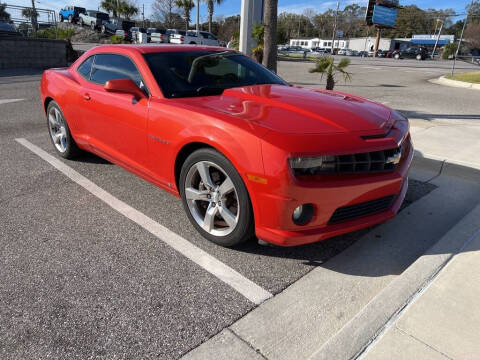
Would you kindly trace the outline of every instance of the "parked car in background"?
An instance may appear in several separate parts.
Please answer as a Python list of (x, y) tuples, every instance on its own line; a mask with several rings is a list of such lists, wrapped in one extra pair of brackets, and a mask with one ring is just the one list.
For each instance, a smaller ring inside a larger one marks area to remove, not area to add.
[(168, 43), (169, 41), (169, 35), (167, 34), (167, 30), (163, 29), (153, 28), (147, 28), (146, 32), (147, 34), (147, 42), (160, 43)]
[(105, 23), (109, 23), (109, 14), (94, 10), (86, 10), (86, 12), (79, 15), (79, 21), (78, 21), (81, 26), (89, 26), (92, 30), (99, 29), (100, 29), (103, 24)]
[(407, 58), (421, 60), (425, 60), (428, 56), (428, 51), (426, 48), (422, 47), (410, 47), (404, 50), (397, 50), (392, 53), (392, 57), (397, 60)]
[(79, 15), (86, 12), (86, 9), (82, 7), (70, 6), (66, 6), (66, 7), (60, 10), (59, 13), (59, 18), (60, 22), (63, 22), (64, 20), (68, 20), (68, 22), (73, 23), (77, 23), (79, 19)]
[(115, 35), (118, 36), (123, 37), (124, 41), (129, 42), (133, 41), (132, 40), (129, 32), (124, 30), (116, 30)]
[(196, 31), (188, 31), (183, 35), (178, 33), (170, 35), (170, 43), (179, 44), (189, 44), (200, 45), (219, 46), (220, 44), (219, 40), (212, 34), (208, 32), (204, 31), (200, 31), (198, 37)]
[(117, 30), (123, 30), (128, 33), (128, 32), (131, 28), (135, 26), (135, 22), (127, 20), (125, 20), (117, 18), (113, 18), (108, 22), (103, 22), (103, 23), (100, 28), (102, 33), (107, 34), (105, 33), (115, 34)]
[(21, 33), (17, 31), (17, 30), (14, 25), (11, 24), (7, 22), (1, 21), (0, 22), (0, 35), (1, 37), (6, 36), (21, 36)]
[(339, 49), (337, 52), (338, 55), (346, 55), (346, 49)]

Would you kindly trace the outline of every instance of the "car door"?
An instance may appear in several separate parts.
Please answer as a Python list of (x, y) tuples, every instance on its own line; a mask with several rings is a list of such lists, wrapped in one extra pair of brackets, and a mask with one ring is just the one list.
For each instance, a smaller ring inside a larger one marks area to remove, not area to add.
[(94, 151), (116, 160), (126, 165), (143, 171), (146, 164), (147, 146), (146, 132), (149, 101), (148, 96), (138, 100), (130, 94), (111, 92), (107, 92), (104, 88), (105, 83), (110, 80), (131, 78), (147, 95), (149, 91), (145, 88), (143, 80), (135, 64), (129, 57), (118, 54), (96, 54), (93, 64), (89, 80), (82, 89), (82, 95), (84, 100), (83, 121), (89, 135), (89, 142)]

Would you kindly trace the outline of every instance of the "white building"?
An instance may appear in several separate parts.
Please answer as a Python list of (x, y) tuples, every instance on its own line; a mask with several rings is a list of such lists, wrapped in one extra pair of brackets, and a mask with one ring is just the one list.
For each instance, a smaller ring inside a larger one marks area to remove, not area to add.
[[(360, 38), (342, 39), (335, 40), (334, 48), (339, 49), (349, 49), (357, 51), (373, 51), (376, 39), (375, 37), (364, 37)], [(331, 48), (332, 40), (328, 40), (316, 38), (310, 39), (305, 38), (303, 39), (291, 39), (289, 43), (290, 46), (299, 46), (306, 49), (319, 48), (324, 49)], [(408, 38), (388, 39), (390, 38), (381, 38), (379, 45), (379, 49), (385, 51), (391, 51), (405, 48), (411, 44), (412, 39)]]
[[(325, 49), (326, 48), (331, 48), (332, 44), (332, 39), (326, 40), (317, 38), (309, 39), (291, 39), (289, 43), (290, 46), (299, 46), (306, 49), (319, 48)], [(334, 47), (340, 49), (344, 49), (348, 48), (347, 43), (348, 45), (348, 40), (343, 39), (335, 40)]]

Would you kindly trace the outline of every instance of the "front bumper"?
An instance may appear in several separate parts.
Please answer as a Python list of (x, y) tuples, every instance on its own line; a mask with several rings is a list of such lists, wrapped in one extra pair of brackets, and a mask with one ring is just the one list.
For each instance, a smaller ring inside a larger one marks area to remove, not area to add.
[[(393, 218), (400, 208), (404, 200), (408, 186), (408, 173), (413, 157), (413, 147), (408, 136), (409, 145), (407, 151), (395, 170), (387, 173), (350, 176), (338, 176), (308, 183), (295, 182), (289, 185), (287, 192), (267, 193), (258, 193), (257, 200), (260, 205), (262, 215), (256, 218), (256, 234), (258, 238), (282, 246), (295, 246), (319, 241), (381, 223)], [(385, 210), (333, 224), (329, 222), (334, 213), (339, 208), (363, 203), (393, 195), (394, 199), (389, 207)], [(312, 203), (315, 209), (313, 218), (307, 225), (301, 226), (294, 224), (292, 218), (293, 211), (296, 207), (306, 203)]]

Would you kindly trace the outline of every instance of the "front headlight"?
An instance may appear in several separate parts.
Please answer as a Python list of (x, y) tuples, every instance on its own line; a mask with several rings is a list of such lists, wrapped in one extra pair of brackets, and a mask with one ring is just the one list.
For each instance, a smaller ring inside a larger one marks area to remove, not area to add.
[(293, 171), (295, 176), (302, 175), (312, 175), (326, 173), (330, 173), (335, 170), (336, 164), (336, 156), (320, 156), (318, 157), (294, 157), (289, 159), (289, 163), (290, 167)]

